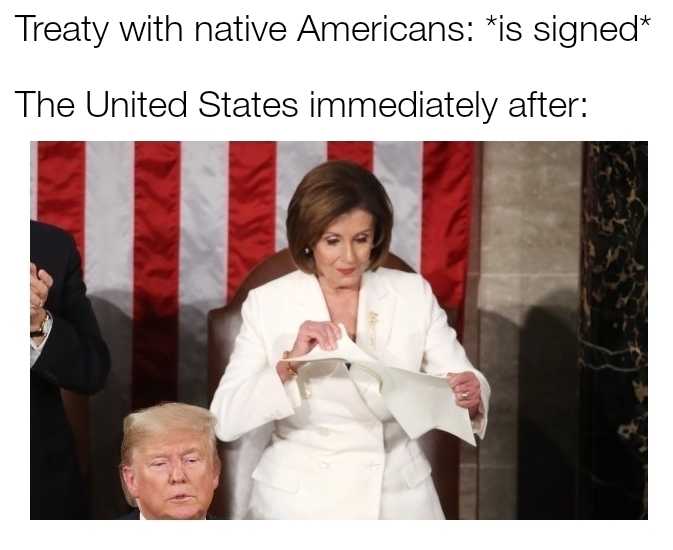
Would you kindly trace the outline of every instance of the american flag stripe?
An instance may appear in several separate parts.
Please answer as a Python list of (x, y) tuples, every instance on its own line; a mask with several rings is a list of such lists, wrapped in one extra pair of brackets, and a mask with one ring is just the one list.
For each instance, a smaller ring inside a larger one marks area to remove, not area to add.
[(205, 321), (207, 311), (216, 303), (224, 304), (226, 298), (227, 278), (226, 262), (228, 241), (228, 192), (229, 146), (220, 142), (186, 142), (182, 144), (180, 224), (179, 326), (178, 399), (185, 402), (200, 402), (207, 391), (206, 368), (193, 368), (197, 365), (204, 365), (207, 336)]
[(119, 482), (114, 473), (118, 464), (121, 429), (121, 420), (132, 408), (133, 327), (133, 288), (135, 163), (134, 142), (86, 142), (86, 213), (85, 246), (87, 253), (85, 276), (89, 294), (102, 332), (111, 351), (111, 370), (104, 390), (90, 399), (91, 446), (89, 450), (93, 467), (90, 471), (94, 506), (93, 517), (115, 517), (114, 505), (119, 499)]
[(140, 142), (135, 145), (134, 243), (133, 338), (132, 401), (134, 408), (147, 406), (162, 400), (177, 400), (178, 318), (178, 291), (180, 224), (180, 143)]
[(418, 272), (420, 268), (420, 257), (422, 198), (421, 188), (422, 182), (422, 144), (418, 142), (376, 142), (374, 146), (373, 169), (385, 187), (394, 206), (394, 222), (391, 249)]
[[(88, 290), (102, 331), (111, 350), (112, 367), (107, 383), (108, 392), (101, 393), (92, 400), (93, 416), (102, 420), (108, 416), (118, 418), (131, 408), (131, 385), (133, 358), (133, 304), (134, 184), (134, 144), (127, 142), (88, 142), (86, 146), (85, 239), (86, 258), (85, 275)], [(110, 426), (102, 433), (113, 433)]]
[[(83, 270), (85, 265), (85, 172), (86, 162), (84, 142), (40, 142), (37, 147), (37, 160), (39, 168), (36, 175), (37, 186), (40, 191), (35, 201), (37, 214), (40, 220), (59, 226), (71, 233), (80, 252)], [(88, 446), (90, 429), (89, 403), (84, 397), (62, 390), (64, 397), (64, 406), (70, 417), (76, 419), (72, 429), (86, 436), (86, 446)], [(78, 449), (79, 461), (85, 471), (88, 467), (89, 457), (80, 446)]]
[(285, 221), (290, 200), (298, 184), (306, 173), (315, 166), (327, 160), (327, 150), (325, 142), (278, 142), (277, 147), (276, 228), (276, 251), (287, 247), (287, 240), (285, 228)]
[(89, 292), (95, 295), (102, 295), (114, 289), (115, 295), (111, 301), (132, 319), (132, 294), (134, 217), (132, 208), (134, 192), (134, 163), (133, 144), (122, 142), (88, 142), (86, 146), (85, 199), (85, 248), (87, 255), (85, 270)]
[(421, 254), (421, 272), (431, 284), (439, 302), (458, 309), (459, 329), (462, 324), (462, 310), (464, 303), (469, 239), (470, 193), (474, 163), (475, 149), (472, 143), (425, 142), (423, 154), (423, 192)]
[(227, 298), (231, 298), (249, 271), (260, 259), (268, 256), (275, 251), (276, 177), (276, 144), (269, 142), (231, 142), (229, 149), (229, 232)]
[(340, 142), (328, 142), (327, 149), (327, 155), (329, 160), (346, 159), (351, 161), (369, 170), (373, 170), (373, 142), (368, 142), (342, 141)]
[(30, 213), (31, 219), (37, 219), (37, 177), (38, 155), (38, 142), (31, 142), (30, 147), (30, 194), (31, 192), (30, 201)]
[(38, 146), (38, 160), (40, 167), (38, 174), (38, 187), (40, 191), (37, 201), (37, 215), (40, 220), (57, 225), (70, 232), (74, 238), (82, 257), (82, 263), (85, 264), (84, 233), (85, 146), (84, 142), (40, 142)]

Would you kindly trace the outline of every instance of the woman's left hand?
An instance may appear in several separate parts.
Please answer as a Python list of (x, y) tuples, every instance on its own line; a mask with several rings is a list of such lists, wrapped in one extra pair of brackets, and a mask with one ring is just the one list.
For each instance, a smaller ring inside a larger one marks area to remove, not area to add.
[(455, 394), (456, 404), (460, 407), (468, 409), (471, 418), (477, 415), (481, 401), (480, 382), (474, 373), (469, 371), (458, 373), (451, 373), (447, 375), (448, 382)]

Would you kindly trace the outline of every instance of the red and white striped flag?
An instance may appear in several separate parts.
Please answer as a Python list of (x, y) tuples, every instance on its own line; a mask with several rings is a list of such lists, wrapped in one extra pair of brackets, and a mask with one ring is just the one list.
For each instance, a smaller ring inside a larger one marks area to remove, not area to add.
[(118, 448), (104, 439), (120, 430), (121, 418), (131, 410), (166, 400), (178, 400), (207, 406), (206, 311), (224, 304), (256, 263), (287, 245), (284, 227), (287, 204), (302, 175), (325, 159), (350, 159), (372, 170), (381, 180), (393, 201), (395, 220), (391, 249), (430, 281), (441, 304), (461, 310), (465, 294), (472, 176), (475, 159), (474, 143), (412, 142), (41, 142), (31, 144), (31, 217), (60, 226), (73, 234), (82, 256), (85, 281), (112, 358), (112, 368), (106, 389), (92, 400), (91, 425), (94, 465), (111, 453), (118, 458)]

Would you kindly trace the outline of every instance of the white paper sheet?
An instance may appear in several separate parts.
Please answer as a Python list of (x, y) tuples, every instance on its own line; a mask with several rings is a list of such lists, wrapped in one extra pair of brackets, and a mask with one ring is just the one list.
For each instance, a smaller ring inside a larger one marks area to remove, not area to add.
[[(450, 433), (472, 445), (476, 445), (468, 410), (457, 405), (454, 393), (444, 378), (383, 365), (360, 348), (349, 338), (343, 325), (339, 325), (342, 336), (337, 341), (337, 348), (333, 350), (323, 350), (317, 346), (306, 355), (289, 359), (289, 361), (308, 362), (339, 359), (373, 372), (380, 381), (381, 394), (388, 409), (411, 439), (415, 439), (432, 429), (439, 429)], [(307, 365), (301, 368), (311, 368)]]

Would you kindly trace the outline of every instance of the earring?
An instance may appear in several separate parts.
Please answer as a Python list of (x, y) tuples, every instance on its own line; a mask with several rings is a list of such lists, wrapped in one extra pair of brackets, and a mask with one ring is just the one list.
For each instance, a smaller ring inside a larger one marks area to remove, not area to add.
[(311, 252), (309, 248), (307, 246), (304, 250), (304, 254), (308, 256)]

